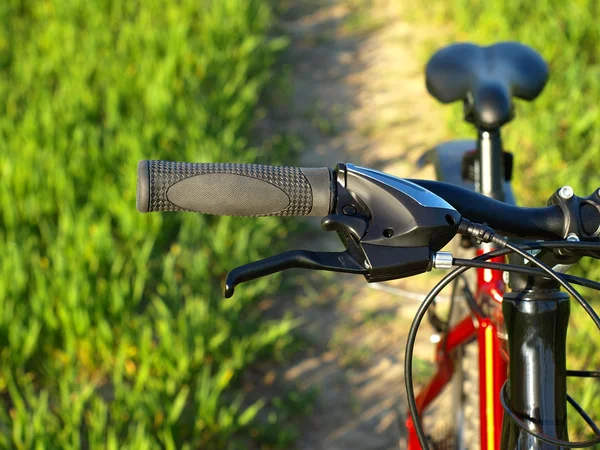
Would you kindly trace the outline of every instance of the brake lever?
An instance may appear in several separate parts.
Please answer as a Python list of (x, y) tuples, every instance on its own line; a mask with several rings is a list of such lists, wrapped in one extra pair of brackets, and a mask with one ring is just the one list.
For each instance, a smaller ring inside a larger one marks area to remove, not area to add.
[(238, 267), (229, 272), (226, 279), (225, 290), (225, 297), (230, 298), (234, 293), (235, 286), (241, 283), (289, 269), (294, 268), (299, 268), (358, 274), (366, 274), (370, 268), (363, 265), (352, 256), (348, 250), (341, 252), (318, 252), (303, 250), (292, 250)]
[(233, 295), (235, 287), (241, 283), (289, 269), (300, 268), (366, 275), (370, 269), (369, 263), (361, 251), (359, 242), (367, 227), (367, 223), (359, 217), (350, 217), (331, 214), (322, 219), (321, 224), (325, 231), (337, 231), (348, 248), (342, 252), (319, 252), (304, 250), (292, 250), (235, 268), (227, 274), (224, 297), (229, 298)]

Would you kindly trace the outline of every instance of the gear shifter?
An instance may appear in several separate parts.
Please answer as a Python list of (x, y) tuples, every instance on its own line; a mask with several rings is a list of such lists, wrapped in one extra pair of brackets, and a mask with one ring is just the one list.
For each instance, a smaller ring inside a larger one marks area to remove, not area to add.
[(226, 280), (225, 297), (231, 297), (237, 284), (292, 268), (300, 268), (362, 274), (370, 282), (384, 281), (413, 275), (430, 270), (432, 266), (432, 255), (449, 242), (456, 233), (461, 216), (450, 204), (431, 192), (411, 182), (372, 170), (348, 164), (338, 164), (334, 173), (336, 174), (333, 211), (322, 220), (322, 227), (327, 231), (336, 231), (348, 249), (343, 252), (318, 252), (302, 250), (293, 250), (236, 268), (229, 273)]

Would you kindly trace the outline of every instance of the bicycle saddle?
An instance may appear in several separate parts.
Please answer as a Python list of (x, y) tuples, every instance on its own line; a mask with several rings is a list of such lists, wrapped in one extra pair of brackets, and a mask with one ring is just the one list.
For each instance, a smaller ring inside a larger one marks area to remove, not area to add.
[(544, 88), (548, 77), (548, 68), (546, 63), (536, 51), (524, 45), (514, 42), (501, 42), (484, 48), (470, 43), (457, 43), (444, 48), (435, 53), (429, 61), (426, 68), (426, 85), (430, 94), (443, 103), (449, 103), (459, 100), (464, 100), (466, 119), (485, 129), (497, 129), (512, 119), (513, 113), (512, 96), (530, 101), (536, 98)]

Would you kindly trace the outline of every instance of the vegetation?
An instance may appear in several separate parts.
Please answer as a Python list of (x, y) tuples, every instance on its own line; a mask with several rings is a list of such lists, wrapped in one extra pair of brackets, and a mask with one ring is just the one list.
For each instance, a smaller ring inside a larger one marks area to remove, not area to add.
[(220, 283), (228, 269), (271, 252), (273, 242), (286, 236), (279, 220), (206, 217), (192, 214), (139, 214), (135, 208), (136, 163), (142, 159), (281, 163), (287, 141), (274, 138), (267, 155), (248, 145), (260, 95), (272, 80), (276, 53), (286, 45), (285, 39), (269, 37), (272, 18), (268, 0), (166, 1), (3, 0), (0, 4), (0, 212), (0, 430), (0, 448), (108, 448), (113, 449), (248, 448), (250, 440), (264, 445), (285, 446), (294, 435), (286, 425), (285, 399), (278, 401), (267, 418), (257, 418), (264, 401), (247, 402), (239, 389), (242, 370), (258, 358), (278, 357), (288, 344), (292, 320), (261, 321), (254, 301), (277, 288), (273, 278), (249, 284), (228, 301), (222, 299)]
[[(505, 40), (519, 41), (531, 46), (541, 53), (550, 66), (550, 79), (541, 96), (532, 103), (518, 102), (515, 120), (503, 129), (503, 137), (506, 148), (514, 152), (516, 164), (515, 183), (519, 200), (529, 205), (542, 205), (554, 190), (565, 184), (572, 186), (578, 195), (586, 196), (600, 186), (600, 108), (597, 103), (600, 96), (600, 29), (596, 19), (600, 13), (600, 3), (595, 0), (541, 0), (534, 2), (522, 0), (456, 0), (452, 2), (437, 0), (433, 5), (436, 25), (449, 25), (448, 41), (468, 41), (484, 44)], [(582, 310), (573, 304), (569, 341), (569, 356), (568, 367), (596, 369), (600, 366), (598, 348), (588, 336), (598, 336), (598, 332)], [(593, 380), (569, 379), (569, 392), (597, 421), (600, 416), (599, 385)], [(462, 123), (461, 105), (456, 105), (451, 112), (449, 122), (452, 135), (464, 137), (473, 134), (471, 127)], [(589, 433), (589, 429), (583, 421), (576, 419), (577, 413), (571, 409), (571, 417), (575, 426), (573, 436)], [(584, 265), (588, 277), (600, 279), (600, 269), (597, 263)]]

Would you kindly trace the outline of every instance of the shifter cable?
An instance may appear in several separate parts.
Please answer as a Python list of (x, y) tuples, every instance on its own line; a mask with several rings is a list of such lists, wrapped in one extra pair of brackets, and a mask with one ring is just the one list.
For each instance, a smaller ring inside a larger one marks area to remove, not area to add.
[[(578, 302), (588, 314), (598, 328), (600, 330), (600, 319), (588, 303), (569, 283), (564, 275), (557, 273), (541, 261), (528, 253), (523, 249), (540, 248), (558, 248), (589, 249), (596, 250), (600, 249), (600, 244), (575, 242), (556, 242), (524, 244), (519, 247), (511, 243), (505, 238), (496, 236), (493, 229), (463, 220), (461, 231), (465, 234), (475, 234), (481, 239), (506, 248), (491, 251), (477, 257), (472, 261), (484, 261), (494, 257), (512, 253), (516, 253), (538, 266), (541, 274), (545, 274), (560, 283)], [(461, 266), (449, 273), (432, 289), (423, 301), (416, 313), (410, 328), (407, 339), (404, 367), (406, 389), (410, 412), (413, 424), (421, 446), (425, 450), (429, 449), (418, 413), (413, 385), (412, 366), (412, 360), (418, 329), (427, 311), (439, 293), (450, 283), (471, 267)], [(549, 438), (524, 428), (535, 436), (547, 442)], [(588, 442), (593, 445), (600, 441), (600, 436)], [(570, 447), (570, 443), (563, 441), (555, 441), (561, 445)], [(514, 271), (510, 264), (503, 269), (509, 272)], [(517, 422), (518, 427), (523, 425)], [(591, 285), (587, 287), (598, 288)]]

